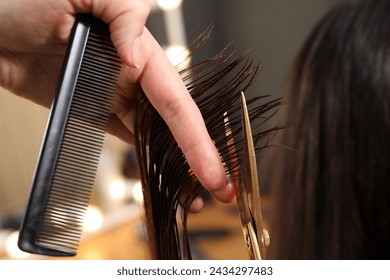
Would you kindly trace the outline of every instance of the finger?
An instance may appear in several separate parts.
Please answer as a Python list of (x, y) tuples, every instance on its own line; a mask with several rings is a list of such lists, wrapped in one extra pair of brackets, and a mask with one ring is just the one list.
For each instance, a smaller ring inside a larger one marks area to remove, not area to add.
[(199, 213), (204, 207), (204, 201), (201, 196), (199, 196), (195, 198), (191, 203), (188, 210), (192, 213)]
[(91, 13), (105, 22), (110, 25), (111, 37), (114, 45), (117, 49), (119, 55), (124, 63), (132, 67), (138, 68), (142, 63), (143, 57), (143, 46), (140, 37), (144, 29), (145, 24), (150, 11), (150, 0), (138, 0), (134, 1), (128, 0), (69, 0), (74, 8), (75, 12), (84, 12)]
[(229, 203), (233, 201), (235, 197), (235, 184), (233, 183), (227, 183), (225, 188), (212, 192), (214, 196), (215, 197), (222, 202)]
[(182, 150), (191, 168), (203, 186), (214, 193), (215, 197), (221, 201), (228, 202), (231, 196), (230, 191), (226, 186), (226, 178), (223, 166), (217, 150), (214, 145), (208, 133), (202, 116), (198, 108), (185, 87), (180, 76), (152, 36), (145, 30), (143, 38), (145, 46), (148, 46), (147, 54), (148, 56), (144, 66), (142, 74), (139, 78), (142, 87), (150, 101), (164, 119)]

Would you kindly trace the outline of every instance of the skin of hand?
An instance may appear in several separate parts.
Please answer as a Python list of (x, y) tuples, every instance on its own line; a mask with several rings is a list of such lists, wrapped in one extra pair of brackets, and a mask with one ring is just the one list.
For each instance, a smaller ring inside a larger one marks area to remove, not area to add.
[[(108, 132), (131, 144), (133, 140), (133, 133), (134, 100), (142, 87), (150, 101), (167, 123), (192, 169), (205, 188), (212, 192), (217, 199), (223, 202), (230, 202), (234, 197), (233, 185), (227, 183), (223, 166), (218, 153), (207, 131), (201, 114), (188, 92), (179, 75), (159, 45), (147, 29), (145, 23), (150, 11), (149, 0), (0, 0), (0, 86), (15, 94), (47, 107), (51, 105), (70, 33), (75, 20), (76, 13), (91, 13), (109, 25), (113, 42), (123, 63), (120, 80), (110, 119)], [(202, 199), (196, 199), (191, 207), (190, 211), (197, 212), (203, 208)]]

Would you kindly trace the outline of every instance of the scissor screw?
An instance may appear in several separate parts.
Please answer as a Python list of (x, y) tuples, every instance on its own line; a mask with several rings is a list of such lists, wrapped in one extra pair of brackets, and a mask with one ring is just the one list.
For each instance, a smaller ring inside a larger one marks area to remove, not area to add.
[(248, 235), (245, 239), (246, 244), (249, 249), (251, 246), (251, 241), (249, 236)]

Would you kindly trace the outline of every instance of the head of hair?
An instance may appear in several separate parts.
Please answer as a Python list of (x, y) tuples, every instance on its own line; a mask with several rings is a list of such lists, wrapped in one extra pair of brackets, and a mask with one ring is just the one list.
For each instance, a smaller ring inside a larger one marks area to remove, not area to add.
[(390, 0), (353, 0), (339, 3), (319, 22), (305, 42), (294, 64), (285, 88), (287, 102), (286, 119), (293, 122), (292, 128), (285, 131), (283, 138), (293, 142), (294, 153), (288, 150), (283, 151), (277, 165), (274, 179), (275, 203), (273, 222), (271, 254), (273, 258), (288, 259), (381, 259), (390, 257), (390, 86)]

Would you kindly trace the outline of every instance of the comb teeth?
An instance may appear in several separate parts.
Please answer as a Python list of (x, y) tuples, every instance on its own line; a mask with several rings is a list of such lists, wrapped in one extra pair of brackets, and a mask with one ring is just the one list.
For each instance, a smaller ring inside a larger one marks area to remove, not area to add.
[(78, 80), (75, 90), (56, 167), (51, 189), (43, 221), (41, 225), (39, 238), (37, 243), (42, 246), (69, 251), (77, 250), (83, 227), (83, 221), (89, 201), (104, 141), (105, 131), (109, 118), (113, 96), (118, 76), (120, 69), (120, 63), (109, 36), (103, 36), (101, 31), (91, 28), (79, 74)]
[(19, 247), (25, 251), (38, 254), (61, 256), (68, 256), (75, 255), (82, 233), (84, 218), (89, 202), (97, 170), (117, 83), (121, 68), (121, 62), (111, 41), (108, 26), (88, 14), (80, 14), (73, 30), (66, 58), (55, 101), (52, 108), (48, 126), (35, 173), (28, 206), (19, 236)]

